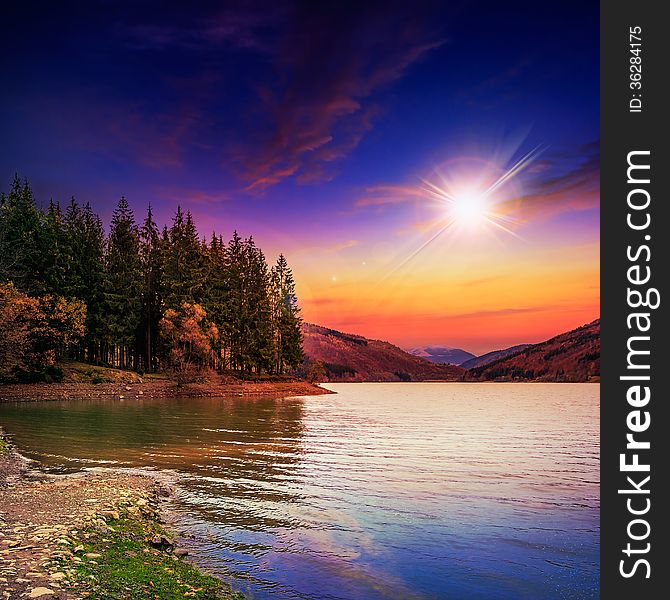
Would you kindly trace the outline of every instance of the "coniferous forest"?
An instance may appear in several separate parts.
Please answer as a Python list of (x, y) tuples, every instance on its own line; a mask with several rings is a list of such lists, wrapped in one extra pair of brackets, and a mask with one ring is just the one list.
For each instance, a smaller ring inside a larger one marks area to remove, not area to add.
[(271, 268), (252, 237), (242, 239), (235, 231), (229, 241), (214, 232), (208, 240), (200, 238), (192, 215), (178, 207), (170, 225), (160, 230), (149, 207), (143, 219), (138, 220), (123, 196), (118, 202), (106, 235), (102, 222), (88, 203), (81, 206), (73, 197), (66, 205), (51, 201), (46, 209), (39, 208), (28, 182), (15, 177), (8, 194), (0, 194), (0, 380), (58, 380), (58, 360), (71, 359), (144, 372), (167, 371), (179, 381), (189, 381), (205, 368), (245, 375), (269, 373), (282, 374), (298, 367), (303, 361), (300, 311), (296, 298), (294, 277), (283, 254)]

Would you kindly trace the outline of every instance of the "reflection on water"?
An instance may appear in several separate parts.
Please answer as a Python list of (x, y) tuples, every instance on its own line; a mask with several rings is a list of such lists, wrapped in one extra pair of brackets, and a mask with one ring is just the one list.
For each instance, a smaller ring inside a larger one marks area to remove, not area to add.
[(91, 466), (137, 466), (175, 471), (181, 479), (178, 500), (180, 526), (192, 533), (198, 555), (215, 571), (253, 598), (343, 599), (371, 600), (388, 598), (507, 599), (598, 598), (598, 477), (598, 385), (578, 384), (332, 384), (337, 395), (282, 399), (208, 399), (57, 402), (0, 406), (0, 421), (29, 456), (60, 472)]

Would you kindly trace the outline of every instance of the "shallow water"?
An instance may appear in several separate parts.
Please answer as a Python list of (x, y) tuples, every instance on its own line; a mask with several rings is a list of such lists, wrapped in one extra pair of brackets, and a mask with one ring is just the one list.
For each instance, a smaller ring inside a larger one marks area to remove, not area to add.
[(598, 597), (599, 545), (599, 386), (595, 384), (330, 384), (336, 395), (279, 399), (202, 399), (50, 402), (0, 405), (0, 421), (26, 455), (53, 471), (71, 471), (92, 466), (140, 467), (172, 470), (181, 479), (177, 503), (180, 527), (193, 533), (196, 554), (209, 567), (251, 598), (350, 599), (585, 599)]

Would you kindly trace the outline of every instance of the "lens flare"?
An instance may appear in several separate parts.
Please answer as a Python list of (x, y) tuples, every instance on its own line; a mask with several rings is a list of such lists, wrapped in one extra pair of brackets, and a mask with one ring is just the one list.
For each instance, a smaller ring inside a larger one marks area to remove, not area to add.
[(510, 236), (521, 239), (513, 229), (521, 222), (510, 213), (509, 204), (510, 195), (502, 193), (504, 187), (531, 165), (546, 148), (539, 145), (523, 155), (504, 170), (481, 159), (470, 159), (480, 165), (477, 169), (461, 170), (457, 168), (436, 170), (432, 177), (421, 180), (420, 196), (439, 208), (439, 215), (435, 220), (432, 235), (397, 265), (393, 272), (401, 268), (413, 259), (439, 238), (448, 233), (454, 235), (461, 233), (467, 234), (471, 239), (473, 233), (491, 231), (499, 231)]

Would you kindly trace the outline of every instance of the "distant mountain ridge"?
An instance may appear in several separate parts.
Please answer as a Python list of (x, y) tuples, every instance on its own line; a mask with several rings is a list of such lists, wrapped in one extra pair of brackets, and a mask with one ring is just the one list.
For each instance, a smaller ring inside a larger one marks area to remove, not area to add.
[(483, 366), (500, 359), (505, 358), (522, 350), (532, 345), (530, 344), (520, 344), (508, 348), (492, 351), (479, 356), (476, 356), (459, 364), (464, 368), (467, 369)]
[(455, 348), (444, 346), (423, 346), (408, 350), (410, 354), (424, 358), (429, 361), (438, 364), (444, 364), (461, 365), (465, 362), (477, 358), (474, 354), (459, 348)]
[(538, 344), (528, 346), (523, 349), (484, 365), (469, 369), (465, 380), (504, 381), (538, 381), (575, 382), (598, 381), (600, 374), (600, 318), (592, 322)]
[(329, 381), (425, 381), (429, 380), (448, 381), (461, 380), (466, 371), (458, 366), (433, 363), (422, 357), (415, 356), (388, 342), (369, 339), (359, 335), (346, 333), (312, 324), (304, 323), (302, 328), (303, 334), (303, 348), (309, 363), (317, 363), (323, 367), (323, 377)]
[[(303, 346), (307, 361), (306, 368), (316, 367), (320, 381), (360, 382), (385, 381), (513, 381), (580, 382), (598, 381), (600, 374), (600, 318), (592, 322), (537, 344), (522, 344), (469, 359), (460, 366), (432, 362), (424, 357), (409, 353), (390, 343), (307, 323), (302, 324)], [(442, 350), (452, 350), (445, 347), (430, 347)]]

